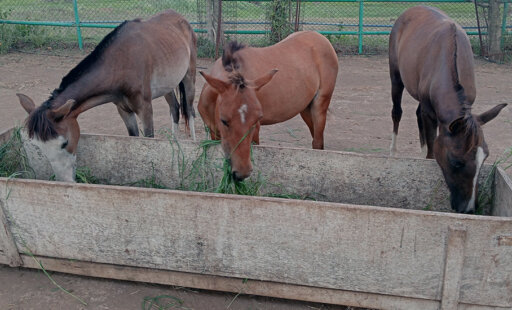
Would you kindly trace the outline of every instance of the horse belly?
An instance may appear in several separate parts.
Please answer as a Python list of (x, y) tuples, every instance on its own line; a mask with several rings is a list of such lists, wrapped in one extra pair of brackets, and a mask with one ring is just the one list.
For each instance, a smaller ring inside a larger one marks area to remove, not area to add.
[(185, 75), (188, 69), (188, 62), (182, 62), (177, 66), (161, 66), (153, 71), (150, 84), (151, 89), (152, 99), (160, 97), (170, 92), (177, 87)]

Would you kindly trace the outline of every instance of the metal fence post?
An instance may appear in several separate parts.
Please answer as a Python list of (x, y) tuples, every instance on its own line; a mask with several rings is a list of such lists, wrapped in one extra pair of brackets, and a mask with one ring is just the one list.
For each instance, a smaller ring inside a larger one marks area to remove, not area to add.
[(507, 26), (508, 5), (508, 1), (505, 1), (504, 4), (504, 11), (502, 21), (501, 41), (500, 44), (502, 51), (504, 48), (504, 39), (507, 32), (506, 26)]
[(78, 9), (77, 0), (73, 0), (74, 12), (75, 17), (75, 21), (77, 32), (78, 43), (80, 50), (83, 50), (83, 45), (81, 32), (80, 25), (80, 20), (78, 12)]
[(358, 41), (358, 53), (361, 54), (363, 53), (363, 23), (364, 13), (363, 9), (364, 7), (363, 2), (364, 4), (363, 0), (359, 0), (359, 14)]

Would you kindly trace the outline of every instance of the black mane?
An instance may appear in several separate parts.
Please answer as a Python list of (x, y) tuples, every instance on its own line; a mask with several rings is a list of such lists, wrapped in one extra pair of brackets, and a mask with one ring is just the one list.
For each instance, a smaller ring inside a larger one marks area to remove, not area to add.
[(242, 44), (235, 41), (230, 41), (227, 45), (224, 50), (222, 58), (222, 62), (224, 69), (228, 72), (237, 71), (235, 70), (239, 69), (239, 64), (237, 60), (234, 56), (234, 53), (246, 47)]
[(478, 123), (473, 116), (471, 112), (471, 104), (467, 100), (463, 87), (460, 83), (457, 64), (457, 29), (454, 23), (450, 25), (453, 32), (454, 51), (454, 55), (453, 59), (454, 63), (453, 68), (453, 73), (452, 73), (454, 84), (454, 89), (456, 92), (458, 102), (462, 106), (460, 114), (460, 117), (463, 117), (464, 124), (465, 130), (465, 136), (468, 141), (468, 147), (467, 151), (469, 151), (481, 143), (482, 137)]
[[(87, 56), (65, 76), (63, 77), (61, 82), (58, 88), (53, 91), (49, 100), (50, 101), (59, 94), (63, 91), (70, 85), (78, 80), (82, 76), (90, 70), (98, 61), (102, 56), (104, 52), (111, 44), (116, 38), (120, 31), (129, 21), (124, 21), (111, 32), (104, 37), (91, 53)], [(134, 20), (135, 22), (139, 22), (141, 20)]]
[[(451, 29), (453, 32), (453, 40), (454, 48), (453, 63), (454, 61), (453, 67), (452, 76), (454, 84), (454, 89), (456, 92), (459, 103), (463, 104), (463, 110), (466, 110), (468, 107), (467, 108), (468, 103), (466, 102), (466, 98), (463, 86), (460, 83), (457, 64), (457, 31), (456, 26), (453, 22), (451, 25)], [(469, 105), (469, 110), (471, 108)]]

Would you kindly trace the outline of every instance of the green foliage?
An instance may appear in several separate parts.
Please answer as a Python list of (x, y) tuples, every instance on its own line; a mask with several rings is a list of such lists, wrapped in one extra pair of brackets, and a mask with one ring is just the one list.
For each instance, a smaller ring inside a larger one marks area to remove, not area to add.
[(270, 23), (270, 27), (269, 42), (272, 44), (279, 42), (293, 32), (293, 28), (289, 20), (290, 0), (272, 0), (270, 8), (267, 19)]
[(509, 169), (512, 165), (511, 161), (512, 159), (512, 147), (504, 152), (505, 153), (493, 163), (491, 170), (482, 185), (479, 189), (478, 202), (478, 208), (475, 212), (475, 214), (486, 214), (491, 207), (493, 200), (494, 196), (493, 189), (493, 184), (497, 168), (501, 166), (505, 170)]
[(214, 58), (215, 56), (215, 44), (209, 40), (204, 36), (198, 36), (197, 45), (197, 57), (202, 58)]
[(78, 167), (76, 171), (76, 182), (78, 183), (93, 184), (99, 184), (102, 182), (98, 178), (93, 175), (91, 171), (88, 167)]
[[(37, 48), (41, 47), (52, 39), (46, 34), (46, 29), (40, 26), (24, 25), (0, 24), (0, 54), (3, 54), (13, 47), (18, 45), (29, 46)], [(11, 10), (6, 11), (0, 10), (0, 19), (8, 19), (11, 14)]]
[(14, 129), (9, 140), (4, 143), (0, 145), (0, 177), (33, 177), (34, 175), (33, 171), (29, 165), (26, 153), (23, 146), (21, 135), (21, 127)]

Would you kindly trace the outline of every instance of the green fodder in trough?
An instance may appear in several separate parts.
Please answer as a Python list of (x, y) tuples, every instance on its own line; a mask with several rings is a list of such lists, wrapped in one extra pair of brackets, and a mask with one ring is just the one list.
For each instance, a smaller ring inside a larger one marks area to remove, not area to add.
[(9, 139), (4, 143), (0, 145), (0, 177), (20, 177), (29, 178), (34, 176), (33, 170), (29, 165), (27, 155), (23, 147), (23, 144), (21, 136), (21, 126), (13, 130)]

